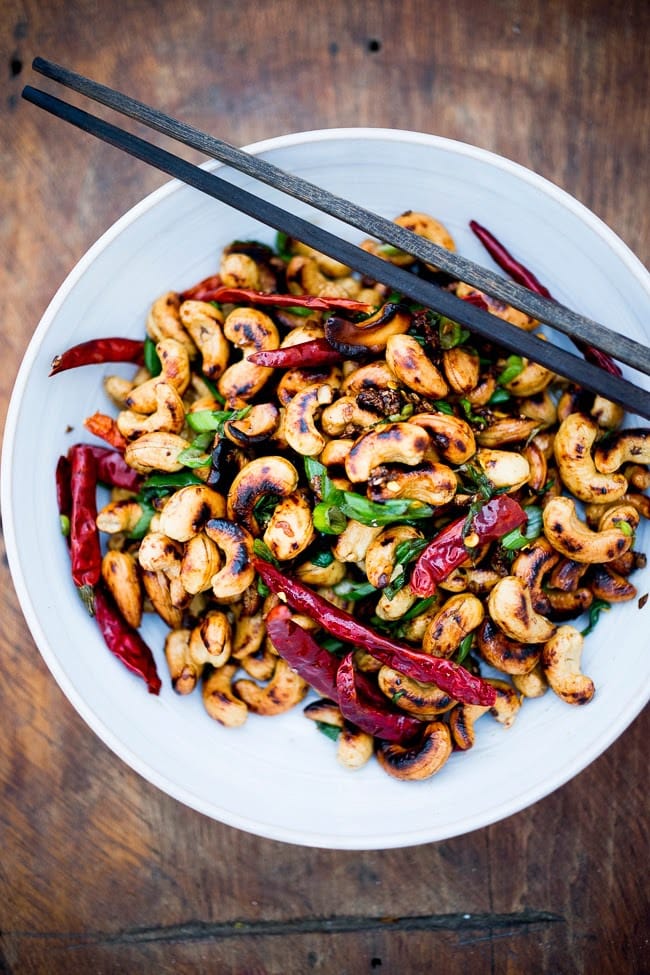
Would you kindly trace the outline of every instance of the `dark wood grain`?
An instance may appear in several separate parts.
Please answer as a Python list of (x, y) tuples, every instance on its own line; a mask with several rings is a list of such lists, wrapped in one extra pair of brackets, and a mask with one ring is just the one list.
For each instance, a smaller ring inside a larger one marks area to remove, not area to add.
[[(635, 974), (650, 971), (647, 880), (647, 711), (598, 760), (562, 789), (514, 817), (465, 837), (413, 849), (351, 854), (296, 848), (252, 837), (208, 820), (157, 791), (123, 764), (88, 730), (58, 689), (28, 634), (3, 557), (0, 707), (0, 973), (234, 972), (249, 975), (387, 972)], [(17, 368), (37, 320), (66, 273), (105, 228), (164, 177), (128, 159), (82, 137), (61, 138), (60, 125), (20, 102), (19, 92), (30, 79), (29, 62), (37, 54), (68, 64), (239, 145), (294, 130), (350, 125), (394, 126), (427, 131), (483, 146), (530, 167), (575, 195), (609, 224), (644, 262), (650, 257), (648, 48), (650, 11), (646, 2), (479, 0), (342, 3), (320, 0), (227, 0), (189, 5), (167, 0), (126, 0), (120, 5), (84, 0), (4, 0), (1, 35), (0, 194), (0, 294), (4, 356), (0, 393), (5, 410)]]

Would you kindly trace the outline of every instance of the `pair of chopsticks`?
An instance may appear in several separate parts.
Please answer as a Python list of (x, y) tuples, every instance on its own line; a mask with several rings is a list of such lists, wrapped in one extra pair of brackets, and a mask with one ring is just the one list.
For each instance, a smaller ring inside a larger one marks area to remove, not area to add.
[[(22, 94), (26, 100), (86, 132), (255, 219), (314, 248), (470, 329), (509, 351), (533, 360), (572, 382), (619, 404), (630, 412), (650, 419), (650, 393), (559, 347), (538, 338), (462, 300), (438, 286), (381, 259), (342, 238), (104, 120), (75, 107), (43, 91), (27, 85)], [(108, 107), (279, 190), (383, 242), (388, 243), (517, 308), (573, 338), (594, 347), (646, 374), (650, 374), (650, 350), (626, 336), (620, 335), (558, 303), (537, 294), (427, 240), (382, 217), (173, 118), (126, 95), (44, 59), (36, 58), (32, 64), (35, 71)]]

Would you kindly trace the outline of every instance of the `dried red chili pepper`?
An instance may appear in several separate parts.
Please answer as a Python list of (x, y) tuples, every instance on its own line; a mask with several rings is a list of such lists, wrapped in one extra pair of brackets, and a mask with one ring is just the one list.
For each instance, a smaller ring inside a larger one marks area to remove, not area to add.
[(320, 646), (309, 633), (292, 620), (290, 612), (286, 605), (280, 604), (272, 609), (265, 618), (266, 631), (277, 652), (319, 693), (335, 700), (337, 699), (337, 681), (336, 677), (339, 661), (337, 657)]
[(181, 301), (191, 300), (208, 301), (212, 300), (209, 296), (216, 289), (220, 287), (222, 283), (219, 275), (215, 274), (202, 280), (179, 295)]
[(113, 487), (118, 487), (137, 492), (143, 480), (142, 476), (127, 464), (120, 450), (102, 447), (98, 445), (88, 445), (94, 456), (97, 466), (97, 480)]
[(154, 657), (151, 650), (137, 631), (127, 624), (103, 587), (99, 585), (95, 592), (95, 617), (107, 647), (131, 671), (145, 680), (150, 693), (157, 695), (161, 688), (161, 681), (158, 675)]
[(131, 362), (141, 365), (143, 361), (144, 341), (119, 337), (94, 339), (75, 345), (53, 359), (49, 375), (51, 376), (70, 369), (85, 365), (112, 362)]
[(527, 517), (522, 507), (513, 499), (507, 495), (498, 495), (485, 503), (473, 517), (468, 527), (466, 516), (461, 517), (444, 528), (421, 553), (414, 566), (409, 583), (412, 593), (421, 597), (430, 596), (435, 590), (437, 585), (468, 558), (469, 553), (465, 543), (468, 531), (478, 536), (477, 546), (496, 540), (523, 523)]
[[(471, 229), (500, 268), (510, 275), (513, 280), (534, 292), (550, 300), (554, 300), (550, 292), (525, 265), (521, 264), (489, 230), (473, 220), (469, 224)], [(572, 339), (577, 348), (582, 352), (585, 358), (611, 374), (621, 376), (623, 371), (614, 360), (606, 353), (578, 339)]]
[(206, 289), (203, 295), (202, 300), (220, 303), (248, 303), (265, 306), (286, 307), (298, 307), (324, 311), (336, 309), (345, 310), (367, 314), (375, 310), (373, 306), (367, 303), (344, 298), (308, 295), (301, 295), (270, 293), (249, 289), (221, 286), (213, 289)]
[(355, 670), (353, 663), (353, 655), (351, 651), (341, 662), (338, 668), (336, 682), (339, 707), (344, 718), (375, 737), (394, 742), (402, 742), (413, 738), (422, 730), (423, 724), (416, 718), (392, 707), (387, 699), (375, 685), (363, 674)]
[(254, 565), (261, 578), (274, 593), (283, 593), (288, 604), (298, 611), (310, 616), (332, 635), (345, 642), (365, 649), (378, 660), (406, 675), (426, 683), (434, 683), (457, 701), (492, 706), (497, 698), (493, 687), (450, 660), (426, 655), (376, 632), (358, 621), (350, 614), (338, 608), (300, 582), (259, 558), (254, 558)]
[(71, 506), (70, 517), (70, 550), (72, 577), (86, 606), (92, 613), (94, 588), (100, 579), (101, 569), (101, 552), (99, 534), (96, 523), (97, 513), (96, 495), (97, 481), (97, 465), (92, 451), (87, 445), (77, 444), (69, 449)]
[(333, 348), (325, 338), (321, 338), (274, 350), (264, 350), (248, 355), (248, 361), (256, 365), (274, 368), (310, 367), (337, 363), (342, 361), (344, 357), (340, 352)]
[(116, 420), (112, 417), (101, 412), (97, 412), (84, 420), (84, 427), (92, 434), (104, 440), (116, 449), (123, 452), (128, 443), (126, 439), (120, 432), (117, 426)]
[(70, 462), (67, 456), (61, 455), (57, 463), (55, 474), (57, 505), (60, 517), (70, 519), (72, 508), (71, 479), (71, 467)]

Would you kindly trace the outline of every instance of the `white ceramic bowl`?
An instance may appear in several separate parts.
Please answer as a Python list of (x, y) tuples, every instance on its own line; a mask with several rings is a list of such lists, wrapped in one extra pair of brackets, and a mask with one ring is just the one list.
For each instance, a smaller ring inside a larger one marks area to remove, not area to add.
[[(226, 730), (206, 717), (199, 695), (179, 699), (171, 690), (162, 651), (165, 627), (148, 618), (144, 634), (154, 649), (165, 687), (156, 698), (106, 650), (95, 624), (85, 613), (70, 579), (68, 554), (59, 532), (54, 486), (54, 464), (71, 443), (86, 438), (82, 418), (107, 406), (101, 383), (106, 367), (88, 367), (47, 379), (53, 355), (82, 340), (116, 334), (141, 337), (151, 300), (168, 289), (182, 289), (215, 271), (221, 247), (236, 238), (275, 239), (270, 230), (174, 181), (146, 198), (109, 229), (72, 271), (52, 301), (34, 335), (17, 378), (7, 421), (2, 468), (2, 502), (7, 549), (15, 586), (30, 630), (56, 681), (87, 723), (117, 755), (157, 787), (214, 819), (262, 836), (309, 846), (354, 849), (389, 848), (439, 840), (474, 830), (513, 814), (558, 788), (592, 761), (620, 735), (648, 700), (650, 665), (648, 619), (633, 600), (604, 615), (585, 647), (584, 666), (598, 687), (594, 700), (584, 708), (569, 707), (552, 694), (526, 704), (508, 732), (492, 720), (483, 721), (474, 750), (453, 757), (439, 775), (421, 784), (398, 783), (373, 762), (354, 774), (337, 766), (333, 744), (297, 711), (275, 719), (252, 717), (241, 730)], [(517, 165), (476, 148), (427, 135), (399, 131), (355, 129), (300, 133), (256, 144), (251, 151), (390, 218), (409, 208), (430, 212), (449, 226), (461, 253), (486, 264), (488, 258), (467, 227), (471, 217), (490, 228), (545, 282), (557, 299), (640, 340), (647, 340), (650, 317), (650, 277), (637, 259), (603, 223), (563, 191)], [(232, 172), (227, 178), (256, 192), (256, 183)], [(648, 586), (648, 572), (634, 576), (641, 595)], [(265, 195), (284, 206), (287, 199), (266, 189)], [(294, 202), (291, 209), (309, 217), (309, 209)], [(646, 548), (647, 531), (643, 528), (636, 547)], [(326, 226), (330, 222), (318, 213), (312, 218)]]

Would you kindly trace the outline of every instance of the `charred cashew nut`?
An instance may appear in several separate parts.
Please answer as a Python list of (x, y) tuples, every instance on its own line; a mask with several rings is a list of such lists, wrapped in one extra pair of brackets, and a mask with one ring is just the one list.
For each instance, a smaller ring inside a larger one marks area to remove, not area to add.
[(281, 405), (286, 407), (293, 399), (309, 385), (318, 384), (330, 386), (333, 390), (339, 388), (341, 381), (341, 368), (335, 365), (328, 367), (297, 367), (284, 371), (276, 387), (276, 396)]
[(535, 667), (539, 661), (541, 650), (539, 645), (521, 642), (507, 637), (498, 627), (490, 617), (486, 617), (478, 629), (477, 638), (478, 648), (482, 656), (489, 665), (502, 672), (512, 675), (522, 675), (530, 673)]
[(473, 747), (475, 743), (475, 722), (491, 709), (486, 706), (462, 704), (457, 704), (450, 713), (449, 720), (449, 725), (454, 745), (456, 749), (464, 751)]
[(543, 512), (544, 530), (546, 537), (557, 550), (568, 558), (581, 563), (602, 563), (610, 561), (628, 550), (633, 542), (633, 534), (621, 528), (613, 527), (598, 531), (593, 531), (578, 517), (573, 500), (562, 495), (549, 500)]
[(139, 502), (130, 498), (126, 498), (115, 501), (111, 501), (98, 512), (96, 523), (99, 531), (109, 534), (115, 534), (123, 532), (130, 534), (135, 529), (143, 515), (143, 510)]
[(449, 387), (442, 374), (428, 357), (419, 343), (414, 337), (407, 334), (397, 334), (389, 337), (386, 346), (386, 362), (392, 371), (405, 386), (423, 396), (438, 399), (447, 395)]
[(160, 513), (160, 531), (179, 542), (185, 542), (201, 532), (210, 519), (224, 517), (226, 512), (226, 501), (222, 495), (207, 485), (188, 485), (179, 489), (168, 499)]
[(442, 362), (443, 370), (450, 387), (456, 392), (462, 394), (468, 394), (478, 385), (480, 377), (480, 360), (478, 355), (460, 346), (443, 351)]
[(306, 321), (305, 323), (293, 327), (282, 339), (280, 347), (285, 348), (304, 343), (305, 342), (324, 337), (324, 327), (316, 322)]
[(259, 268), (253, 258), (246, 254), (236, 251), (226, 253), (223, 253), (220, 262), (219, 275), (224, 286), (229, 287), (259, 290), (260, 286)]
[(553, 691), (567, 703), (578, 705), (588, 703), (595, 694), (594, 682), (580, 671), (580, 665), (584, 639), (581, 633), (574, 626), (564, 625), (558, 629), (554, 637), (545, 643), (542, 653), (541, 663), (547, 680)]
[(553, 426), (557, 420), (557, 408), (555, 402), (548, 389), (547, 389), (538, 394), (522, 399), (519, 404), (520, 413), (525, 417), (536, 420), (540, 427), (544, 427)]
[(487, 568), (477, 568), (469, 566), (461, 566), (454, 570), (443, 580), (439, 584), (439, 589), (454, 592), (461, 592), (468, 591), (475, 594), (481, 594), (489, 592), (502, 576), (497, 571)]
[(557, 563), (560, 557), (545, 537), (540, 537), (520, 553), (513, 562), (511, 572), (523, 582), (530, 593), (533, 607), (537, 612), (544, 613), (548, 612), (550, 608), (548, 597), (544, 590), (544, 577)]
[(642, 513), (634, 502), (631, 500), (624, 503), (611, 505), (604, 511), (598, 522), (598, 531), (604, 531), (614, 528), (620, 528), (626, 524), (628, 529), (624, 528), (621, 530), (626, 531), (633, 536), (638, 527), (640, 519)]
[(247, 674), (256, 680), (262, 681), (266, 681), (270, 679), (274, 672), (278, 656), (270, 640), (266, 639), (261, 647), (256, 651), (241, 657), (239, 661), (242, 668)]
[(367, 432), (357, 439), (346, 460), (345, 468), (348, 479), (354, 483), (367, 481), (372, 471), (381, 464), (396, 462), (411, 466), (421, 462), (429, 446), (429, 437), (424, 429), (407, 423), (397, 422)]
[(412, 592), (408, 584), (403, 587), (390, 599), (384, 592), (380, 597), (375, 607), (375, 613), (380, 619), (389, 620), (400, 619), (411, 607), (415, 603), (417, 598)]
[(496, 419), (477, 434), (477, 439), (481, 446), (488, 447), (498, 447), (508, 443), (516, 443), (527, 441), (539, 426), (538, 420), (524, 417), (505, 417)]
[(234, 309), (227, 317), (224, 324), (224, 336), (236, 347), (243, 350), (243, 359), (229, 366), (218, 381), (218, 389), (227, 402), (247, 401), (260, 391), (273, 373), (273, 369), (255, 365), (248, 361), (248, 356), (254, 352), (277, 348), (279, 344), (279, 336), (277, 328), (271, 318), (259, 310), (244, 307)]
[(182, 626), (183, 618), (183, 608), (173, 603), (170, 591), (170, 580), (163, 571), (151, 571), (142, 569), (141, 575), (143, 586), (146, 594), (155, 611), (171, 629), (178, 629)]
[(305, 584), (320, 587), (330, 587), (335, 585), (344, 579), (346, 572), (346, 566), (336, 559), (328, 565), (324, 567), (316, 564), (310, 560), (305, 561), (298, 566), (295, 571), (296, 577)]
[(380, 527), (368, 526), (350, 519), (342, 533), (337, 536), (332, 550), (336, 561), (340, 563), (359, 563), (364, 560), (369, 546), (373, 540), (384, 530)]
[(190, 658), (197, 666), (201, 667), (207, 663), (218, 668), (227, 662), (230, 656), (232, 645), (232, 638), (230, 622), (224, 612), (217, 610), (211, 610), (202, 617), (199, 624), (192, 629), (189, 641), (189, 650)]
[(626, 429), (610, 435), (596, 446), (594, 460), (597, 470), (605, 474), (618, 471), (624, 463), (650, 464), (650, 429)]
[(356, 298), (361, 288), (360, 282), (349, 273), (345, 276), (338, 276), (334, 279), (325, 273), (319, 261), (312, 257), (300, 255), (296, 255), (290, 259), (286, 269), (286, 277), (290, 292), (333, 297)]
[(552, 636), (556, 628), (550, 621), (534, 610), (530, 591), (522, 580), (512, 575), (501, 579), (491, 591), (488, 597), (488, 609), (493, 621), (510, 639), (526, 643), (543, 643)]
[(101, 571), (102, 577), (113, 597), (122, 615), (128, 624), (137, 629), (141, 624), (143, 605), (143, 596), (135, 558), (128, 552), (109, 549), (102, 558)]
[(186, 540), (180, 568), (180, 579), (185, 591), (193, 595), (210, 590), (212, 577), (217, 573), (220, 567), (220, 559), (218, 550), (213, 541), (202, 532)]
[(329, 278), (345, 278), (351, 275), (351, 268), (343, 263), (333, 258), (298, 240), (292, 240), (290, 246), (291, 253), (297, 255), (313, 259), (322, 272)]
[(623, 602), (635, 598), (637, 591), (636, 587), (624, 576), (616, 572), (609, 566), (602, 565), (593, 567), (590, 574), (589, 587), (590, 594), (597, 599), (602, 599), (609, 603), (616, 602)]
[(622, 474), (604, 474), (597, 471), (591, 453), (591, 449), (599, 431), (597, 423), (583, 414), (571, 413), (561, 423), (554, 439), (554, 452), (562, 481), (573, 494), (582, 501), (605, 503), (619, 499), (627, 491), (627, 481)]
[(498, 489), (506, 488), (510, 491), (514, 491), (526, 484), (530, 476), (530, 464), (524, 455), (517, 452), (482, 447), (477, 450), (474, 459), (494, 487)]
[(225, 565), (212, 577), (211, 584), (215, 598), (227, 602), (231, 601), (242, 594), (252, 583), (255, 577), (255, 571), (252, 564), (253, 550), (253, 538), (243, 527), (224, 519), (212, 519), (205, 526), (206, 533), (223, 554)]
[(397, 225), (401, 226), (426, 239), (452, 252), (456, 250), (454, 239), (443, 224), (428, 214), (423, 212), (408, 210), (397, 217), (394, 221)]
[(541, 492), (542, 488), (546, 485), (548, 478), (548, 467), (546, 459), (542, 451), (536, 443), (531, 442), (525, 446), (521, 452), (529, 464), (530, 474), (527, 482), (531, 490)]
[(380, 742), (377, 751), (377, 759), (382, 768), (391, 776), (400, 780), (425, 780), (440, 771), (450, 757), (453, 748), (449, 728), (442, 722), (436, 721), (428, 724), (424, 727), (420, 740), (407, 746), (394, 743)]
[(337, 728), (342, 728), (344, 724), (344, 720), (340, 710), (335, 703), (327, 699), (319, 699), (306, 705), (303, 711), (304, 716), (320, 724), (325, 724)]
[(185, 421), (185, 408), (181, 397), (174, 387), (162, 381), (157, 383), (154, 389), (156, 408), (154, 412), (148, 415), (129, 410), (124, 410), (119, 413), (116, 422), (118, 430), (125, 438), (130, 439), (140, 436), (145, 433), (158, 431), (169, 432), (179, 434), (183, 428)]
[(346, 768), (353, 770), (363, 767), (370, 759), (374, 752), (374, 740), (373, 736), (359, 729), (351, 723), (345, 721), (338, 737), (337, 754), (338, 761)]
[[(525, 398), (536, 395), (542, 392), (548, 387), (555, 377), (554, 373), (539, 364), (524, 358), (524, 367), (521, 372), (508, 383), (504, 383), (504, 387), (515, 396)], [(538, 334), (538, 338), (542, 339), (544, 337)]]
[(439, 715), (448, 711), (454, 706), (454, 699), (433, 684), (426, 684), (406, 676), (385, 665), (380, 668), (377, 676), (379, 687), (386, 697), (401, 709), (424, 721), (431, 721)]
[(457, 487), (457, 477), (450, 467), (439, 463), (426, 461), (406, 470), (399, 467), (385, 466), (375, 468), (368, 481), (368, 497), (373, 500), (386, 500), (400, 498), (407, 498), (435, 506), (446, 504), (454, 497)]
[(321, 452), (327, 441), (317, 428), (315, 420), (322, 407), (331, 403), (333, 398), (333, 390), (329, 385), (316, 383), (308, 386), (288, 403), (286, 410), (284, 428), (284, 435), (289, 446), (298, 453), (304, 456), (318, 456)]
[(325, 322), (325, 334), (327, 339), (336, 349), (352, 358), (358, 357), (362, 354), (374, 353), (378, 354), (384, 350), (389, 339), (393, 335), (406, 333), (410, 327), (412, 319), (411, 312), (403, 305), (390, 302), (385, 304), (373, 315), (356, 324), (348, 319), (333, 315)]
[(147, 571), (158, 572), (163, 572), (170, 578), (178, 577), (180, 573), (180, 566), (182, 555), (182, 548), (179, 543), (162, 532), (148, 532), (143, 538), (138, 549), (138, 560), (141, 567)]
[(280, 413), (277, 407), (272, 403), (261, 403), (251, 407), (250, 412), (240, 419), (227, 421), (224, 425), (224, 435), (233, 443), (244, 448), (254, 446), (270, 439), (277, 430), (280, 424)]
[(428, 432), (433, 445), (439, 453), (442, 459), (453, 465), (458, 465), (463, 463), (473, 456), (476, 450), (476, 443), (473, 430), (466, 421), (454, 416), (441, 413), (419, 413), (410, 418), (409, 422), (422, 427)]
[(157, 343), (156, 349), (161, 365), (161, 373), (157, 376), (151, 378), (132, 389), (125, 398), (125, 403), (128, 408), (136, 413), (145, 414), (153, 413), (159, 406), (156, 395), (156, 388), (163, 381), (174, 388), (179, 396), (183, 396), (189, 385), (191, 373), (190, 368), (190, 358), (184, 345), (172, 338), (165, 338)]
[(618, 404), (611, 401), (600, 395), (595, 395), (590, 411), (590, 414), (602, 429), (607, 430), (614, 430), (620, 426), (623, 421), (625, 414), (624, 409)]
[(202, 665), (198, 665), (190, 658), (189, 645), (191, 632), (189, 628), (173, 629), (167, 634), (164, 646), (165, 656), (171, 680), (173, 690), (180, 695), (186, 695), (192, 692), (196, 686), (202, 670)]
[(207, 302), (193, 300), (186, 300), (181, 305), (179, 311), (180, 320), (198, 348), (201, 355), (201, 370), (203, 375), (213, 380), (218, 379), (224, 372), (228, 364), (230, 348), (222, 330), (223, 316), (220, 310), (213, 305)]
[(345, 460), (354, 442), (353, 439), (344, 438), (346, 439), (337, 439), (328, 441), (319, 456), (319, 461), (328, 467), (333, 466), (344, 466)]
[(231, 683), (238, 666), (231, 664), (226, 664), (220, 668), (214, 670), (205, 677), (202, 686), (202, 697), (206, 711), (210, 717), (227, 727), (239, 727), (246, 721), (248, 714), (248, 709), (245, 703), (233, 694), (231, 688)]
[(153, 432), (144, 434), (127, 445), (124, 453), (124, 457), (128, 465), (140, 473), (146, 474), (154, 471), (175, 472), (181, 470), (183, 464), (178, 461), (179, 454), (190, 446), (189, 442), (179, 435), (165, 432)]
[(399, 545), (404, 542), (423, 538), (422, 534), (416, 529), (407, 525), (395, 525), (384, 529), (371, 541), (367, 548), (365, 556), (365, 569), (368, 582), (376, 588), (383, 589), (391, 580), (396, 568), (396, 552)]
[(479, 626), (484, 616), (484, 610), (481, 601), (472, 593), (459, 593), (446, 600), (442, 607), (431, 619), (425, 632), (422, 645), (423, 652), (434, 656), (449, 658), (455, 653), (462, 640)]
[(185, 349), (189, 358), (193, 358), (196, 354), (196, 348), (191, 338), (185, 331), (181, 323), (179, 314), (180, 298), (176, 292), (167, 292), (157, 299), (151, 307), (146, 324), (147, 334), (156, 342), (167, 339), (172, 339), (181, 344)]
[(227, 511), (228, 517), (244, 525), (249, 532), (255, 536), (261, 535), (261, 531), (254, 514), (255, 505), (264, 495), (274, 495), (280, 498), (287, 497), (294, 492), (298, 484), (298, 472), (292, 463), (279, 455), (255, 458), (244, 466), (235, 477), (227, 496)]
[(324, 409), (321, 416), (320, 425), (325, 434), (332, 437), (349, 436), (352, 432), (364, 430), (377, 423), (378, 419), (376, 414), (359, 406), (355, 398), (351, 396), (342, 396)]
[(305, 492), (298, 490), (280, 501), (274, 509), (265, 531), (263, 539), (277, 560), (284, 561), (297, 557), (311, 544), (315, 537), (315, 531), (313, 525), (311, 506)]
[(380, 390), (392, 388), (396, 388), (397, 378), (388, 364), (385, 360), (378, 360), (354, 369), (345, 379), (342, 384), (341, 389), (344, 394), (354, 397), (365, 390)]
[(261, 687), (253, 681), (242, 679), (235, 681), (233, 687), (235, 692), (246, 704), (250, 710), (258, 714), (266, 716), (281, 714), (291, 709), (303, 700), (309, 689), (308, 683), (290, 667), (288, 663), (282, 658), (278, 657), (273, 675), (266, 687)]
[(539, 661), (534, 668), (528, 674), (518, 675), (512, 675), (512, 682), (517, 691), (525, 698), (536, 698), (541, 697), (548, 691), (548, 683), (544, 675), (543, 669)]
[(497, 679), (489, 679), (488, 682), (495, 688), (497, 695), (495, 704), (490, 708), (490, 712), (496, 719), (501, 724), (508, 729), (514, 722), (521, 707), (522, 699), (513, 686), (507, 682)]

